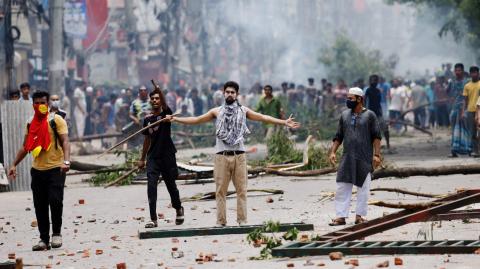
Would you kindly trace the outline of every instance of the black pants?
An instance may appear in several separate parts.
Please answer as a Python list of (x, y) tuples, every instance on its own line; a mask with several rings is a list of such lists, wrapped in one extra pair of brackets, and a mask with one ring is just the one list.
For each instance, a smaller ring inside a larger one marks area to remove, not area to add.
[(50, 208), (51, 216), (52, 230), (53, 234), (61, 234), (62, 219), (63, 205), (64, 189), (66, 174), (61, 171), (60, 168), (55, 168), (48, 170), (39, 170), (32, 168), (31, 173), (32, 180), (31, 187), (33, 195), (33, 199), (40, 237), (41, 240), (48, 244), (50, 236), (49, 235), (50, 230), (49, 211)]
[(148, 181), (147, 190), (149, 205), (150, 214), (151, 220), (157, 220), (156, 206), (157, 198), (157, 187), (159, 180), (160, 174), (165, 183), (170, 196), (171, 201), (173, 208), (177, 209), (181, 209), (181, 204), (179, 192), (175, 182), (177, 178), (178, 174), (178, 167), (177, 169), (175, 154), (173, 153), (167, 153), (157, 159), (149, 158), (147, 162), (147, 177)]
[(446, 104), (440, 104), (436, 106), (436, 110), (437, 114), (436, 116), (437, 124), (442, 127), (445, 127), (450, 125), (449, 118), (448, 108)]
[(425, 108), (422, 107), (414, 110), (414, 124), (418, 126), (423, 128), (425, 125), (426, 117), (426, 113)]

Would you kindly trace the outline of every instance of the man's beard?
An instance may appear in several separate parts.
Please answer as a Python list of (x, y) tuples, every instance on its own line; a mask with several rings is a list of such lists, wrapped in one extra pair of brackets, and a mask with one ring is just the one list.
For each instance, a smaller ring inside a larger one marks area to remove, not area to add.
[(226, 98), (225, 101), (226, 104), (229, 105), (233, 104), (235, 101), (235, 99), (231, 98)]

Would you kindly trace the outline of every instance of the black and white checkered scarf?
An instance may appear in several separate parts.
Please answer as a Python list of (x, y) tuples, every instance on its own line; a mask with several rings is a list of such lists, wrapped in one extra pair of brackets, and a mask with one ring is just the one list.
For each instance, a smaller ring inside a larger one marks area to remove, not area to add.
[(239, 144), (244, 138), (243, 136), (250, 133), (247, 126), (246, 121), (246, 112), (238, 102), (234, 102), (233, 104), (229, 105), (225, 104), (219, 108), (220, 110), (216, 124), (216, 136), (226, 144), (230, 146), (234, 146)]

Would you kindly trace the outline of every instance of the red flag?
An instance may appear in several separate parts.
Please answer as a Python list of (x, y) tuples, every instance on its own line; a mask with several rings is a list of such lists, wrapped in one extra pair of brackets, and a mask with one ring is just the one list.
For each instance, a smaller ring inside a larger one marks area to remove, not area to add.
[(89, 48), (95, 46), (98, 48), (107, 48), (108, 44), (106, 41), (108, 41), (108, 31), (107, 27), (108, 13), (108, 0), (86, 0), (87, 31), (87, 34), (82, 43), (84, 48)]

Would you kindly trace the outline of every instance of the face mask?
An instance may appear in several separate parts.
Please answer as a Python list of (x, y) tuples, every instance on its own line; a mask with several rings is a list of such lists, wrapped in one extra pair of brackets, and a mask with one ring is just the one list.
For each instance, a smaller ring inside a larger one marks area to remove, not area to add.
[(44, 104), (34, 104), (33, 107), (34, 107), (34, 111), (37, 116), (42, 116), (46, 115), (46, 114), (48, 111), (48, 106)]
[(51, 107), (55, 108), (59, 108), (60, 106), (60, 100), (53, 100), (55, 101), (51, 101)]
[(234, 103), (235, 101), (236, 100), (230, 97), (229, 97), (225, 99), (225, 103), (228, 105), (230, 105)]
[(346, 101), (346, 105), (349, 109), (353, 109), (357, 106), (358, 102), (355, 100), (351, 100), (347, 99)]

